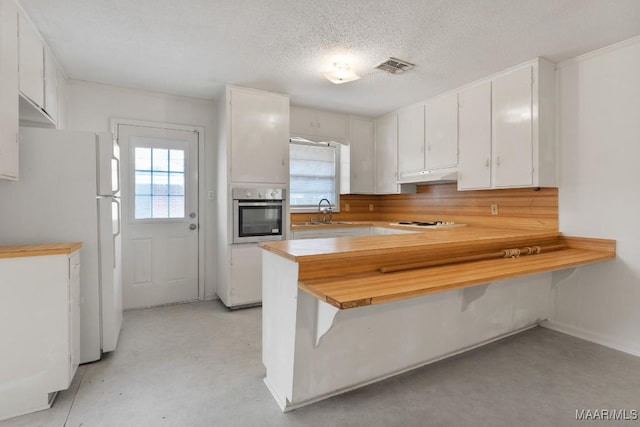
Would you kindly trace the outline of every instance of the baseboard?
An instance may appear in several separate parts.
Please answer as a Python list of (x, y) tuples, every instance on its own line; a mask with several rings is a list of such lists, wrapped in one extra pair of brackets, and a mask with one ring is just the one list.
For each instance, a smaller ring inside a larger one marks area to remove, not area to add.
[(598, 344), (620, 351), (639, 357), (640, 357), (640, 348), (630, 343), (624, 343), (596, 333), (559, 322), (550, 320), (546, 320), (540, 323), (540, 326)]
[(280, 395), (277, 391), (271, 384), (267, 377), (266, 377), (262, 379), (267, 388), (278, 405), (283, 412), (287, 412), (292, 409), (287, 409), (287, 400), (281, 396)]

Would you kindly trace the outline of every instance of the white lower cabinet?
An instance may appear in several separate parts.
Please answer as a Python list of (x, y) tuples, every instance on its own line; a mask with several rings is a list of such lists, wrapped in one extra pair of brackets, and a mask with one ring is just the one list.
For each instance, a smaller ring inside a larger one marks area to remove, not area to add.
[(230, 286), (227, 306), (233, 307), (256, 304), (261, 302), (262, 296), (262, 272), (261, 249), (255, 244), (231, 245), (231, 257)]
[(316, 229), (293, 230), (291, 234), (293, 239), (302, 239), (325, 238), (345, 237), (366, 236), (371, 235), (371, 227), (324, 227)]
[(36, 411), (50, 407), (56, 392), (68, 388), (78, 367), (80, 348), (80, 283), (79, 279), (80, 263), (79, 250), (68, 254), (0, 258), (0, 340), (2, 344), (2, 353), (0, 367), (0, 420)]
[(409, 230), (405, 230), (392, 228), (380, 227), (372, 227), (371, 234), (376, 236), (383, 235), (389, 235), (408, 234), (412, 234), (420, 232), (421, 231)]

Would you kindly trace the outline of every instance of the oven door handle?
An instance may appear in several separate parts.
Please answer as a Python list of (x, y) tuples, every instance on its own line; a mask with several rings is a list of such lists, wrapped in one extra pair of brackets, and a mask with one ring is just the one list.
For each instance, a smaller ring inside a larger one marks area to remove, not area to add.
[(284, 206), (282, 202), (245, 202), (239, 201), (238, 204), (239, 207), (280, 207)]

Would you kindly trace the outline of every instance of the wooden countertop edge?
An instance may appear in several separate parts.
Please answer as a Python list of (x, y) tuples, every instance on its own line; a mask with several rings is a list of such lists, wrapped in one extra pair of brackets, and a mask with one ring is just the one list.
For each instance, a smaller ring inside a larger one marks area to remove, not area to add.
[[(559, 237), (561, 233), (554, 231), (543, 231), (511, 230), (512, 234), (507, 236), (493, 235), (489, 234), (484, 236), (460, 236), (452, 238), (448, 241), (434, 241), (426, 240), (419, 236), (424, 233), (396, 235), (329, 238), (298, 241), (294, 240), (289, 242), (310, 242), (314, 240), (319, 241), (323, 240), (328, 241), (340, 239), (351, 239), (355, 241), (359, 239), (367, 239), (366, 242), (370, 242), (374, 239), (380, 239), (379, 243), (387, 243), (382, 247), (375, 247), (360, 249), (339, 250), (331, 253), (316, 253), (295, 255), (285, 249), (280, 248), (270, 242), (265, 242), (258, 244), (261, 248), (292, 261), (299, 263), (310, 262), (321, 260), (340, 259), (367, 256), (377, 256), (383, 254), (404, 252), (410, 250), (418, 250), (422, 248), (449, 248), (458, 245), (464, 245), (470, 242), (481, 242), (485, 243), (515, 240), (524, 238), (539, 239)], [(494, 231), (500, 232), (499, 228)], [(276, 244), (283, 242), (272, 242)], [(489, 231), (489, 228), (482, 228)], [(397, 244), (390, 244), (397, 241)]]
[(0, 258), (12, 258), (38, 256), (69, 254), (81, 248), (82, 246), (82, 242), (66, 242), (62, 243), (29, 245), (0, 246)]
[(533, 274), (551, 271), (604, 261), (615, 258), (615, 240), (562, 236), (570, 248), (561, 251), (521, 257), (514, 259), (496, 259), (457, 264), (451, 264), (440, 266), (386, 274), (377, 273), (356, 275), (337, 279), (324, 279), (299, 282), (299, 288), (324, 301), (340, 309), (345, 309), (387, 302), (491, 282)]

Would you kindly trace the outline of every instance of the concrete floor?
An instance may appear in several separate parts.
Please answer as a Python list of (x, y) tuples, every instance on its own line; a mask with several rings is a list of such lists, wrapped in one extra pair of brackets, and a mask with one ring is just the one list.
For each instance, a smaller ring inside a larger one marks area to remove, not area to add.
[(0, 427), (42, 427), (250, 426), (507, 426), (638, 425), (639, 421), (576, 421), (576, 409), (640, 409), (640, 358), (539, 327), (477, 349), (375, 384), (283, 415), (262, 382), (264, 371), (261, 361), (261, 310), (257, 308), (229, 312), (216, 300), (126, 312), (118, 350), (95, 363), (81, 366), (70, 389), (60, 393), (52, 409), (0, 422)]

